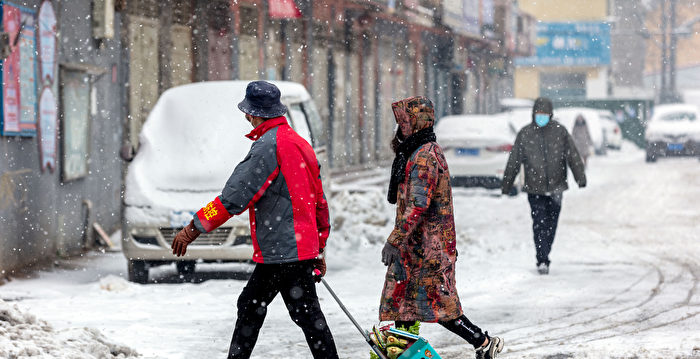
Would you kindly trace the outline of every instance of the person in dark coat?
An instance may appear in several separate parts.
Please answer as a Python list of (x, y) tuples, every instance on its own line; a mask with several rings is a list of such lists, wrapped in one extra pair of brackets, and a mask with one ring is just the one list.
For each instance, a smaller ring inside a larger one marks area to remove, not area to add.
[(582, 158), (585, 167), (587, 165), (587, 161), (591, 153), (591, 148), (594, 145), (585, 119), (582, 114), (577, 115), (571, 135), (576, 146), (577, 150)]
[(571, 170), (580, 189), (586, 186), (585, 168), (572, 138), (564, 126), (552, 119), (553, 113), (553, 104), (548, 98), (540, 97), (534, 103), (532, 114), (532, 123), (522, 128), (517, 135), (505, 169), (502, 185), (502, 194), (509, 194), (520, 168), (524, 166), (525, 182), (522, 190), (527, 193), (531, 211), (538, 273), (548, 275), (550, 263), (549, 256), (553, 243), (561, 209), (563, 192), (568, 189), (567, 178), (567, 166)]
[(294, 322), (301, 328), (314, 358), (338, 358), (335, 343), (319, 304), (312, 272), (317, 269), (322, 277), (327, 269), (322, 255), (330, 229), (328, 205), (324, 195), (320, 173), (320, 167), (312, 147), (290, 127), (284, 115), (288, 109), (280, 101), (280, 90), (272, 84), (264, 81), (255, 81), (248, 84), (245, 99), (237, 105), (254, 128), (246, 137), (254, 141), (247, 156), (234, 170), (219, 196), (196, 213), (190, 223), (176, 235), (172, 245), (173, 253), (178, 256), (185, 255), (187, 246), (195, 240), (199, 234), (213, 231), (233, 216), (249, 210), (251, 233), (254, 248), (253, 261), (257, 263), (251, 276), (238, 299), (238, 315), (228, 354), (229, 359), (249, 358), (265, 318), (268, 305), (280, 293)]
[(420, 96), (406, 99), (393, 103), (392, 108), (399, 127), (393, 144), (396, 155), (392, 168), (388, 202), (397, 205), (395, 228), (389, 236), (382, 252), (382, 261), (388, 267), (379, 310), (379, 321), (395, 321), (395, 326), (408, 328), (416, 322), (436, 322), (463, 338), (476, 349), (477, 358), (494, 358), (503, 349), (503, 340), (497, 337), (491, 337), (474, 324), (463, 314), (455, 282), (455, 265), (457, 257), (455, 227), (449, 171), (446, 160), (433, 132), (434, 116), (433, 104), (429, 99)]

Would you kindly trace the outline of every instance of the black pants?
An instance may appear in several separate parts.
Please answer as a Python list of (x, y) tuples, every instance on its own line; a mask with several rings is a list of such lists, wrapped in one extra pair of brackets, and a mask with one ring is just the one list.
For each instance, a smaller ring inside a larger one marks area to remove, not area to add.
[(533, 223), (533, 234), (536, 251), (537, 265), (544, 263), (550, 265), (549, 254), (551, 250), (555, 235), (562, 203), (562, 194), (558, 193), (549, 196), (545, 195), (528, 194), (528, 200), (530, 204)]
[[(482, 346), (487, 336), (479, 327), (470, 322), (464, 314), (455, 319), (447, 321), (440, 321), (437, 323), (464, 339), (475, 348)], [(395, 328), (403, 327), (407, 329), (415, 323), (410, 321), (395, 321)]]
[(302, 330), (314, 358), (338, 358), (333, 338), (320, 307), (312, 274), (313, 266), (312, 260), (285, 264), (257, 264), (247, 284), (238, 298), (238, 315), (228, 355), (229, 359), (249, 358), (257, 340), (259, 332), (263, 324), (268, 307), (277, 294), (281, 294), (291, 318)]

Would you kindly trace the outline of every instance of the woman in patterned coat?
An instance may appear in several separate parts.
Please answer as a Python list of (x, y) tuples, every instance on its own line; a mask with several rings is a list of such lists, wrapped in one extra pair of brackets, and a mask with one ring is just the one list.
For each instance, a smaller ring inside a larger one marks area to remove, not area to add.
[(389, 236), (382, 252), (382, 261), (388, 268), (379, 310), (379, 321), (395, 321), (395, 326), (408, 328), (416, 322), (436, 322), (458, 335), (474, 346), (477, 352), (477, 358), (493, 358), (503, 349), (503, 341), (497, 337), (490, 337), (470, 321), (463, 313), (455, 285), (456, 239), (449, 171), (445, 158), (433, 132), (434, 110), (431, 100), (419, 95), (393, 103), (392, 107), (398, 127), (392, 146), (397, 155), (393, 163), (388, 198), (389, 202), (397, 205), (396, 226)]

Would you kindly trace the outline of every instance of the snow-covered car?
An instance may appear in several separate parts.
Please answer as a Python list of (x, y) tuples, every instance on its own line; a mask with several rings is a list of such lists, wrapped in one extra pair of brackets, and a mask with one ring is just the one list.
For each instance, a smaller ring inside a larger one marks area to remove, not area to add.
[[(176, 233), (188, 223), (196, 211), (218, 195), (237, 164), (244, 159), (252, 143), (245, 135), (253, 129), (236, 105), (244, 98), (248, 81), (216, 81), (190, 84), (169, 89), (162, 94), (150, 113), (140, 134), (138, 151), (129, 165), (125, 185), (122, 249), (128, 261), (128, 276), (131, 281), (142, 283), (148, 282), (149, 267), (174, 262), (180, 274), (193, 274), (196, 261), (215, 262), (246, 262), (251, 260), (253, 251), (247, 212), (232, 218), (216, 230), (203, 234), (189, 246), (185, 257), (176, 257), (172, 254), (171, 245)], [(290, 109), (286, 115), (292, 127), (313, 146), (322, 165), (322, 176), (327, 179), (327, 160), (321, 118), (307, 90), (300, 84), (288, 82), (274, 82), (281, 90), (281, 101)]]
[(534, 101), (530, 99), (518, 98), (501, 98), (499, 102), (501, 112), (505, 112), (513, 110), (523, 109), (527, 110), (531, 110), (534, 104)]
[(509, 111), (502, 113), (502, 116), (506, 117), (512, 127), (513, 131), (517, 134), (518, 131), (524, 127), (532, 123), (532, 108), (519, 108), (517, 109), (513, 109)]
[(700, 155), (700, 111), (697, 105), (689, 104), (670, 104), (656, 106), (652, 116), (647, 124), (645, 133), (646, 147), (646, 162), (652, 162), (662, 156), (691, 156)]
[(613, 114), (609, 111), (605, 110), (599, 110), (599, 116), (600, 116), (603, 134), (603, 139), (604, 145), (608, 148), (618, 150), (622, 147), (622, 133), (620, 127), (615, 119)]
[(435, 126), (436, 139), (443, 149), (449, 168), (452, 184), (456, 186), (476, 186), (488, 188), (499, 188), (510, 151), (514, 143), (516, 132), (506, 116), (499, 114), (494, 115), (465, 115), (447, 116), (440, 119)]
[(576, 118), (578, 115), (582, 115), (586, 122), (596, 154), (600, 155), (606, 153), (606, 143), (604, 139), (604, 125), (602, 124), (603, 120), (601, 118), (600, 110), (591, 108), (579, 107), (563, 107), (554, 109), (554, 119), (561, 123), (566, 128), (570, 134), (572, 133)]

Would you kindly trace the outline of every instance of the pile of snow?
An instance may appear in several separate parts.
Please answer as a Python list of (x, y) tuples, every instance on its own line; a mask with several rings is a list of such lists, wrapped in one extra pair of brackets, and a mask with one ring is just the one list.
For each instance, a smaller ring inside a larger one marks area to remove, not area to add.
[(345, 248), (350, 247), (367, 246), (384, 242), (393, 228), (394, 223), (395, 207), (386, 201), (386, 194), (378, 188), (370, 188), (362, 192), (341, 191), (334, 193), (329, 200), (330, 210), (332, 221), (331, 227), (332, 231), (328, 244), (341, 242), (340, 246)]
[(0, 299), (0, 358), (20, 358), (37, 356), (63, 358), (120, 358), (135, 357), (139, 355), (137, 352), (127, 347), (109, 342), (98, 330), (88, 328), (56, 330), (46, 322), (37, 318), (33, 315), (20, 311), (16, 305), (12, 305)]
[[(329, 246), (341, 249), (364, 247), (384, 244), (394, 227), (396, 211), (396, 206), (389, 203), (386, 198), (386, 188), (378, 187), (366, 187), (364, 191), (354, 191), (346, 190), (333, 193), (329, 201), (331, 219), (332, 217), (331, 234), (329, 240)], [(466, 226), (462, 223), (456, 227), (457, 242), (466, 247), (487, 247), (484, 243), (488, 238), (481, 238), (475, 234), (476, 229), (471, 226)], [(468, 209), (456, 208), (460, 205), (455, 203), (455, 211), (462, 213), (472, 213), (473, 201), (467, 204)], [(471, 193), (482, 193), (487, 196), (493, 191), (470, 189)], [(495, 203), (498, 199), (492, 199)], [(478, 218), (478, 213), (474, 214)]]
[(121, 292), (126, 290), (130, 288), (131, 284), (126, 280), (124, 278), (113, 275), (109, 275), (100, 279), (99, 283), (100, 289), (111, 292)]

